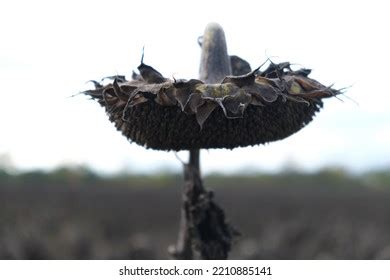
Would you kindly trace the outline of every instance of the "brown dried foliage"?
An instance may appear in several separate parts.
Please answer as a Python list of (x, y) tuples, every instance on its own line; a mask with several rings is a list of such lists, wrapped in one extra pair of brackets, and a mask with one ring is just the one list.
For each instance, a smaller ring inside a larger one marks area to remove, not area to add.
[[(306, 69), (292, 71), (289, 62), (277, 64), (271, 63), (265, 71), (255, 70), (241, 76), (228, 76), (220, 84), (206, 84), (198, 79), (184, 80), (172, 80), (164, 77), (155, 69), (143, 63), (138, 67), (140, 74), (133, 74), (133, 80), (128, 81), (122, 76), (109, 77), (114, 81), (106, 86), (93, 80), (96, 89), (83, 92), (95, 99), (105, 108), (110, 120), (131, 141), (149, 148), (164, 150), (182, 150), (206, 148), (232, 148), (265, 143), (282, 139), (298, 131), (311, 121), (314, 115), (323, 105), (321, 99), (338, 95), (340, 91), (327, 87), (308, 77), (310, 70)], [(231, 57), (231, 61), (239, 66), (233, 68), (233, 74), (242, 74), (248, 67), (245, 61), (237, 57)]]

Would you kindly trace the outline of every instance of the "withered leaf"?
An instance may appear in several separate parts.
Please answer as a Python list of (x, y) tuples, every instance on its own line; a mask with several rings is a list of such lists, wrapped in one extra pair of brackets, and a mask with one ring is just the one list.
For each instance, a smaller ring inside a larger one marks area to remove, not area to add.
[[(122, 76), (113, 76), (113, 82), (105, 86), (93, 80), (96, 89), (83, 92), (96, 100), (105, 108), (109, 118), (124, 135), (131, 140), (148, 147), (167, 150), (176, 150), (196, 148), (211, 148), (244, 146), (268, 142), (284, 138), (299, 130), (310, 121), (322, 105), (321, 99), (335, 96), (341, 93), (331, 87), (327, 87), (308, 77), (310, 70), (306, 69), (292, 71), (288, 62), (277, 64), (271, 63), (265, 71), (261, 72), (259, 68), (239, 76), (228, 76), (219, 84), (206, 84), (199, 79), (183, 80), (173, 80), (163, 77), (161, 73), (142, 62), (138, 68), (140, 75), (134, 74), (131, 81), (124, 80)], [(238, 58), (236, 63), (245, 63)], [(245, 70), (235, 71), (241, 74)]]
[(239, 76), (244, 75), (252, 71), (249, 63), (243, 59), (237, 56), (233, 55), (234, 56), (230, 56), (230, 61), (231, 65), (232, 73), (234, 76)]
[(273, 87), (271, 85), (261, 82), (257, 82), (243, 88), (243, 89), (251, 95), (255, 97), (255, 98), (259, 100), (263, 100), (270, 103), (276, 101), (279, 95), (278, 92), (281, 92), (281, 90)]
[(235, 92), (231, 92), (231, 94), (224, 97), (222, 101), (223, 105), (226, 110), (224, 111), (227, 118), (241, 118), (247, 105), (250, 103), (252, 98), (250, 94), (248, 93), (243, 89), (237, 88)]
[(198, 112), (198, 107), (202, 106), (206, 101), (201, 95), (200, 93), (194, 92), (189, 97), (187, 102), (184, 107), (184, 109), (183, 111), (189, 114)]
[(89, 82), (94, 84), (95, 89), (102, 88), (103, 86), (103, 85), (95, 80), (90, 80), (86, 83), (90, 83)]
[(138, 67), (139, 72), (144, 81), (148, 83), (162, 83), (166, 81), (167, 79), (163, 77), (163, 75), (152, 67), (147, 65), (142, 62)]
[(125, 82), (126, 80), (125, 76), (123, 75), (114, 75), (112, 76), (108, 76), (101, 79), (101, 81), (104, 81), (106, 79), (113, 80), (117, 80), (119, 82)]
[[(310, 104), (309, 99), (318, 99), (337, 95), (339, 91), (324, 86), (316, 81), (307, 77), (310, 72), (309, 68), (296, 71), (291, 71), (289, 62), (277, 64), (271, 63), (265, 71), (260, 72), (259, 68), (240, 76), (229, 76), (224, 79), (221, 84), (205, 84), (198, 79), (172, 81), (163, 77), (161, 73), (142, 62), (138, 68), (141, 76), (135, 76), (136, 80), (123, 82), (124, 76), (113, 76), (108, 78), (114, 78), (113, 83), (104, 87), (95, 81), (91, 81), (95, 84), (96, 90), (86, 91), (84, 93), (98, 99), (102, 94), (107, 106), (114, 106), (120, 100), (127, 103), (126, 109), (148, 102), (155, 102), (162, 106), (174, 106), (178, 104), (183, 112), (196, 115), (199, 125), (203, 124), (214, 109), (219, 106), (227, 118), (241, 118), (247, 105), (262, 106), (266, 103), (274, 103), (280, 96), (284, 102), (288, 100)], [(245, 63), (237, 57), (233, 59), (238, 63)]]
[(192, 93), (195, 92), (197, 84), (198, 85), (202, 84), (204, 83), (199, 80), (195, 79), (192, 79), (188, 81), (184, 80), (180, 80), (174, 81), (173, 86), (174, 90), (173, 94), (178, 103), (183, 111), (185, 111), (185, 107)]
[(124, 87), (120, 87), (118, 83), (118, 79), (116, 77), (113, 82), (113, 88), (116, 96), (121, 100), (125, 102), (127, 102), (129, 98), (129, 94), (127, 94), (125, 93), (129, 91), (124, 91), (125, 89), (129, 90), (129, 88)]
[(200, 128), (202, 128), (204, 123), (217, 106), (217, 104), (213, 102), (207, 101), (203, 103), (203, 105), (197, 108), (196, 117), (197, 123), (199, 124)]
[(238, 86), (239, 87), (248, 86), (246, 85), (251, 85), (254, 83), (256, 76), (257, 71), (258, 73), (259, 68), (257, 68), (254, 70), (253, 71), (241, 76), (231, 76), (225, 77), (225, 78), (222, 82), (222, 84), (232, 83)]
[(147, 102), (148, 100), (142, 93), (138, 93), (133, 96), (132, 99), (129, 99), (125, 109), (129, 109), (129, 107), (131, 107)]
[(312, 70), (311, 69), (304, 68), (294, 71), (292, 71), (291, 74), (301, 76), (308, 77), (308, 76), (311, 72)]
[(276, 64), (271, 61), (271, 62), (267, 69), (261, 73), (261, 76), (269, 78), (278, 78), (282, 77), (285, 73), (291, 72), (290, 63), (288, 62), (284, 62), (277, 64)]

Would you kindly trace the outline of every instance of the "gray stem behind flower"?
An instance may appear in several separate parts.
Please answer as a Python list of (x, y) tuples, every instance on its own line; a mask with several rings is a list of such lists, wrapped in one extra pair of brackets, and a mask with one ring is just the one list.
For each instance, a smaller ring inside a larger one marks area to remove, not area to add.
[(202, 48), (200, 68), (199, 79), (207, 83), (218, 83), (222, 81), (226, 76), (231, 75), (231, 69), (230, 58), (227, 52), (227, 46), (224, 32), (222, 28), (219, 24), (215, 23), (209, 23), (206, 28), (204, 34), (202, 38)]
[[(226, 223), (224, 212), (213, 200), (213, 193), (204, 188), (201, 176), (200, 165), (200, 149), (189, 150), (190, 155), (188, 164), (184, 164), (184, 176), (185, 184), (183, 192), (183, 201), (180, 226), (178, 240), (175, 246), (170, 247), (170, 252), (173, 257), (177, 259), (226, 259), (231, 248), (232, 239), (237, 233), (230, 225)], [(226, 42), (223, 29), (217, 24), (211, 23), (207, 25), (203, 38), (200, 71), (200, 79), (208, 83), (217, 83), (223, 80), (226, 76), (231, 74), (231, 70), (230, 59), (227, 53)]]

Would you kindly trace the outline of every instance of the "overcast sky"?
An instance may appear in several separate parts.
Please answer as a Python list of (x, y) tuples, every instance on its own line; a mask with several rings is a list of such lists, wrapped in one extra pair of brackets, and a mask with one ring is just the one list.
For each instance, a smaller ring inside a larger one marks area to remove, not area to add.
[[(86, 164), (99, 171), (114, 172), (119, 170), (154, 171), (162, 168), (177, 169), (182, 167), (173, 153), (151, 151), (127, 142), (108, 120), (103, 109), (83, 96), (69, 97), (74, 94), (88, 88), (86, 81), (116, 74), (124, 74), (129, 77), (140, 61), (142, 46), (145, 46), (145, 63), (150, 64), (168, 77), (197, 78), (200, 50), (197, 41), (207, 23), (213, 21), (220, 23), (225, 29), (229, 53), (244, 57), (255, 68), (269, 57), (276, 62), (289, 61), (300, 66), (313, 69), (312, 77), (327, 85), (334, 84), (336, 88), (349, 87), (346, 94), (355, 101), (343, 97), (344, 102), (335, 99), (326, 101), (324, 110), (304, 129), (285, 140), (262, 146), (230, 150), (211, 150), (202, 152), (202, 166), (204, 171), (232, 172), (246, 169), (276, 171), (288, 165), (311, 170), (331, 165), (341, 166), (353, 171), (390, 166), (390, 93), (388, 89), (390, 57), (389, 31), (390, 19), (385, 1), (199, 1), (13, 1), (2, 0), (0, 6), (0, 77), (1, 81), (0, 100), (0, 157), (10, 157), (15, 166), (22, 169), (41, 168), (52, 168), (65, 164)], [(186, 160), (186, 152), (180, 152), (179, 156)]]

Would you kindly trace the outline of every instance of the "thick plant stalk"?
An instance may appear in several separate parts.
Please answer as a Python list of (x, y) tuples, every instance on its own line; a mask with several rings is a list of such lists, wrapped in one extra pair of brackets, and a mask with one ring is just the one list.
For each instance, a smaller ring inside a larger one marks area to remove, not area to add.
[[(175, 259), (227, 259), (235, 233), (231, 226), (226, 223), (224, 212), (213, 200), (213, 193), (205, 189), (202, 182), (200, 168), (200, 150), (189, 150), (189, 163), (184, 165), (184, 176), (185, 184), (183, 194), (183, 202), (181, 215), (181, 221), (177, 243), (175, 249), (170, 251)], [(225, 77), (231, 74), (231, 68), (230, 61), (227, 51), (226, 42), (223, 30), (218, 24), (211, 23), (207, 26), (203, 37), (202, 48), (202, 53), (200, 67), (200, 79), (207, 83), (211, 84), (220, 82)]]

